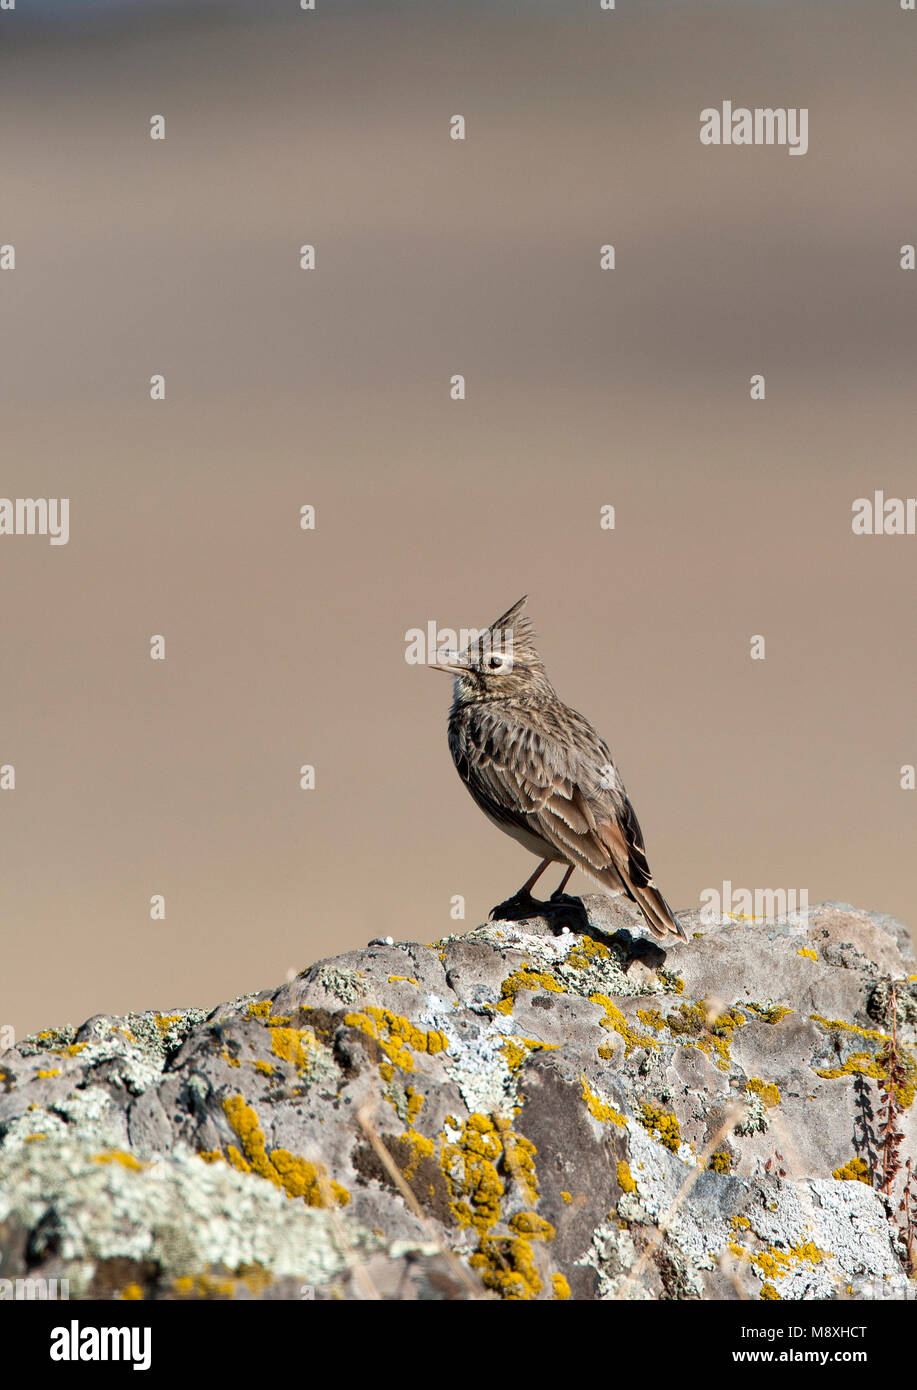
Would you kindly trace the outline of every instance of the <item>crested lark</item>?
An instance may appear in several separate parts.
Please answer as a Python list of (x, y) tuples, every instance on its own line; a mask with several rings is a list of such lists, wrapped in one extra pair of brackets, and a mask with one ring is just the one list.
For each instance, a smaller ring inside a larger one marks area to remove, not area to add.
[(606, 744), (583, 716), (562, 702), (555, 693), (536, 648), (531, 621), (522, 614), (525, 596), (461, 652), (435, 652), (432, 668), (450, 672), (456, 677), (447, 739), (455, 765), (470, 794), (491, 820), (542, 860), (510, 903), (524, 907), (531, 902), (531, 888), (552, 861), (569, 866), (553, 898), (557, 900), (575, 867), (609, 892), (622, 889), (636, 902), (655, 937), (673, 933), (686, 940), (685, 931), (658, 890), (649, 870), (640, 826)]

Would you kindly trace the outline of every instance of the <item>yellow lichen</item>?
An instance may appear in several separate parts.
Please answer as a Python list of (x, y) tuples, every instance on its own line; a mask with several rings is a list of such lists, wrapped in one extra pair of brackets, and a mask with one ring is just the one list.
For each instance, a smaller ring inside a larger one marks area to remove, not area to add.
[(816, 1069), (816, 1075), (828, 1079), (860, 1074), (888, 1084), (890, 1080), (890, 1067), (895, 1056), (898, 1062), (891, 1074), (896, 1078), (893, 1083), (897, 1104), (903, 1109), (911, 1108), (917, 1093), (917, 1060), (912, 1049), (899, 1045), (894, 1053), (891, 1036), (878, 1030), (864, 1028), (836, 1019), (828, 1019), (817, 1013), (809, 1017), (823, 1028), (839, 1033), (850, 1033), (870, 1041), (883, 1042), (883, 1047), (873, 1054), (864, 1050), (853, 1052), (842, 1065), (831, 1068)]
[(405, 1177), (410, 1180), (414, 1177), (422, 1160), (426, 1158), (433, 1158), (435, 1151), (434, 1141), (419, 1133), (411, 1127), (400, 1138), (400, 1143), (408, 1149), (408, 1158), (402, 1169)]
[(871, 1178), (869, 1166), (863, 1158), (857, 1156), (851, 1159), (845, 1164), (833, 1170), (832, 1176), (837, 1180), (846, 1181), (859, 1181), (871, 1186)]
[(612, 1123), (620, 1127), (626, 1127), (626, 1117), (600, 1098), (590, 1087), (586, 1076), (582, 1073), (581, 1078), (582, 1098), (585, 1102), (590, 1113), (594, 1118), (602, 1123)]
[(509, 1123), (502, 1115), (494, 1113), (493, 1120), (504, 1144), (504, 1162), (514, 1181), (519, 1187), (525, 1200), (534, 1205), (538, 1199), (538, 1187), (535, 1164), (536, 1148), (532, 1142), (514, 1131)]
[(237, 1272), (237, 1278), (241, 1280), (249, 1291), (257, 1297), (273, 1283), (273, 1276), (270, 1270), (258, 1264), (240, 1266)]
[(424, 1103), (425, 1099), (424, 1095), (414, 1090), (414, 1086), (409, 1086), (406, 1091), (408, 1124), (412, 1126)]
[(270, 1028), (272, 1053), (280, 1059), (291, 1064), (302, 1074), (309, 1068), (311, 1058), (317, 1049), (321, 1046), (315, 1034), (309, 1029), (301, 1029), (273, 1026)]
[(552, 1286), (554, 1290), (554, 1299), (560, 1301), (565, 1301), (571, 1299), (571, 1292), (569, 1284), (564, 1275), (560, 1273), (555, 1273), (552, 1277)]
[(194, 1277), (184, 1276), (174, 1278), (172, 1287), (177, 1296), (184, 1298), (192, 1295), (204, 1299), (232, 1299), (235, 1295), (235, 1281), (231, 1278), (222, 1278), (208, 1274), (202, 1274)]
[(611, 951), (606, 945), (588, 936), (582, 936), (577, 940), (568, 953), (565, 963), (575, 969), (580, 970), (586, 970), (598, 962), (605, 961), (611, 957)]
[(441, 1166), (452, 1196), (451, 1207), (454, 1216), (460, 1226), (473, 1226), (484, 1236), (500, 1217), (500, 1205), (505, 1189), (496, 1167), (503, 1155), (503, 1142), (491, 1117), (475, 1112), (464, 1124), (459, 1138), (453, 1142), (443, 1140), (441, 1156)]
[(118, 1150), (109, 1150), (93, 1155), (93, 1161), (100, 1163), (110, 1163), (115, 1162), (130, 1170), (139, 1171), (148, 1166), (140, 1161), (130, 1152)]
[(628, 1162), (622, 1158), (617, 1164), (617, 1177), (618, 1183), (624, 1193), (632, 1193), (637, 1191), (637, 1184), (632, 1175)]
[(766, 1301), (771, 1300), (782, 1301), (781, 1296), (772, 1284), (765, 1282), (762, 1287), (760, 1297), (761, 1300)]
[(590, 1002), (601, 1005), (604, 1010), (604, 1016), (600, 1021), (600, 1026), (616, 1033), (623, 1039), (625, 1046), (625, 1058), (635, 1046), (659, 1049), (659, 1044), (655, 1039), (640, 1033), (631, 1026), (622, 1012), (606, 994), (596, 993), (590, 996)]
[(656, 1137), (660, 1143), (674, 1153), (678, 1152), (681, 1142), (680, 1127), (674, 1113), (664, 1111), (662, 1107), (653, 1102), (644, 1102), (641, 1107), (640, 1121), (648, 1131)]
[(537, 1296), (542, 1287), (542, 1281), (537, 1271), (531, 1242), (521, 1237), (510, 1238), (485, 1235), (481, 1237), (479, 1247), (469, 1259), (470, 1266), (478, 1270), (485, 1286), (499, 1293), (502, 1298), (512, 1301), (527, 1301)]
[(735, 1241), (729, 1241), (729, 1248), (736, 1257), (749, 1263), (768, 1279), (785, 1277), (797, 1264), (805, 1262), (816, 1265), (826, 1258), (826, 1253), (815, 1246), (813, 1242), (799, 1240), (793, 1245), (785, 1249), (770, 1245), (765, 1251), (752, 1252)]
[(810, 1019), (828, 1030), (852, 1033), (866, 1039), (885, 1042), (889, 1041), (889, 1035), (878, 1030), (866, 1029), (839, 1019), (829, 1019), (819, 1014), (811, 1014)]
[(758, 1096), (766, 1108), (772, 1108), (781, 1103), (781, 1093), (776, 1084), (768, 1083), (757, 1077), (751, 1077), (746, 1085), (745, 1090)]
[(226, 1146), (229, 1161), (241, 1171), (253, 1171), (284, 1190), (289, 1197), (302, 1197), (308, 1206), (317, 1207), (348, 1204), (350, 1198), (347, 1189), (337, 1182), (330, 1181), (324, 1166), (298, 1157), (283, 1149), (273, 1149), (268, 1156), (263, 1132), (260, 1127), (256, 1113), (239, 1094), (224, 1099), (223, 1108), (232, 1129), (240, 1140), (241, 1152), (233, 1145)]
[(732, 1155), (727, 1151), (719, 1151), (712, 1154), (708, 1163), (708, 1168), (715, 1172), (723, 1174), (730, 1174), (732, 1165)]
[(540, 1041), (517, 1036), (512, 1036), (505, 1039), (501, 1044), (501, 1050), (511, 1072), (518, 1071), (532, 1050), (554, 1050), (560, 1045), (556, 1044), (548, 1044)]
[(793, 1013), (793, 1009), (782, 1005), (763, 1006), (749, 1001), (744, 1007), (756, 1013), (769, 1025), (774, 1025), (778, 1023), (785, 1017)]
[(220, 1057), (231, 1067), (238, 1067), (242, 1064), (239, 1059), (231, 1055), (225, 1048), (220, 1054)]
[(511, 1229), (518, 1235), (549, 1240), (553, 1240), (556, 1233), (553, 1225), (532, 1211), (524, 1211), (513, 1216), (509, 1223)]
[(804, 957), (817, 961), (818, 959), (817, 951), (811, 948), (804, 947), (797, 950), (797, 954)]
[(280, 1184), (291, 1198), (302, 1197), (308, 1206), (321, 1207), (337, 1205), (346, 1206), (350, 1199), (349, 1193), (341, 1184), (328, 1180), (326, 1167), (296, 1156), (284, 1149), (273, 1149), (269, 1157), (280, 1178)]
[(525, 1199), (533, 1205), (537, 1202), (538, 1190), (535, 1168), (535, 1147), (530, 1141), (515, 1133), (502, 1117), (473, 1113), (464, 1124), (457, 1141), (442, 1137), (440, 1164), (449, 1188), (452, 1213), (460, 1226), (473, 1226), (481, 1236), (490, 1231), (500, 1217), (500, 1204), (505, 1192), (504, 1183), (498, 1172), (499, 1165), (520, 1185)]
[[(844, 1076), (862, 1075), (885, 1083), (889, 1083), (890, 1042), (876, 1054), (860, 1051), (852, 1053), (841, 1067), (815, 1069), (818, 1076), (827, 1079), (837, 1079)], [(897, 1102), (902, 1109), (910, 1109), (917, 1093), (917, 1061), (909, 1051), (898, 1052), (899, 1066), (903, 1071), (896, 1069), (897, 1079), (893, 1085)]]
[[(903, 1069), (904, 1079), (896, 1081), (893, 1085), (894, 1092), (898, 1103), (902, 1109), (909, 1109), (913, 1103), (917, 1092), (917, 1062), (911, 1052), (899, 1053), (899, 1061)], [(888, 1047), (880, 1054), (879, 1059), (885, 1070), (886, 1081), (889, 1076), (889, 1051)]]
[(561, 1191), (560, 1195), (565, 1203), (570, 1204), (573, 1200), (572, 1194), (567, 1191)]
[(182, 1021), (182, 1014), (163, 1015), (155, 1012), (154, 1017), (155, 1024), (162, 1035), (166, 1035), (170, 1030), (173, 1025)]
[(54, 1069), (39, 1069), (36, 1074), (38, 1079), (49, 1079), (61, 1074), (59, 1067)]
[(856, 1052), (851, 1054), (842, 1066), (832, 1068), (814, 1069), (817, 1075), (826, 1079), (837, 1079), (843, 1076), (863, 1075), (880, 1081), (885, 1074), (881, 1065), (876, 1059), (875, 1055), (865, 1052)]
[(666, 1026), (673, 1035), (689, 1045), (695, 1046), (707, 1055), (714, 1054), (717, 1068), (728, 1072), (730, 1065), (730, 1049), (735, 1029), (746, 1024), (744, 1017), (734, 1009), (718, 1011), (704, 999), (690, 1004), (683, 1003), (665, 1019)]
[(385, 1094), (385, 1098), (410, 1129), (412, 1129), (415, 1121), (425, 1102), (425, 1097), (411, 1085), (403, 1092), (399, 1086), (392, 1091)]
[(256, 1020), (271, 1028), (288, 1026), (292, 1020), (287, 1016), (271, 1016), (271, 1000), (265, 1000), (258, 1003), (249, 1003), (247, 1017)]
[(124, 1301), (138, 1301), (143, 1299), (143, 1291), (141, 1286), (136, 1283), (130, 1283), (124, 1287), (121, 1293), (121, 1299)]
[[(500, 1236), (482, 1234), (476, 1251), (469, 1259), (470, 1266), (478, 1270), (485, 1286), (499, 1293), (502, 1298), (513, 1301), (526, 1301), (536, 1297), (544, 1285), (536, 1267), (532, 1242), (537, 1239), (552, 1240), (555, 1234), (554, 1227), (532, 1212), (521, 1212), (512, 1218), (510, 1225), (514, 1236)], [(554, 1275), (551, 1280), (556, 1298), (569, 1297), (569, 1286), (562, 1275)]]
[(658, 1009), (647, 1009), (637, 1008), (637, 1017), (647, 1026), (658, 1032), (662, 1030), (665, 1025), (665, 1021), (661, 1013)]
[(496, 1011), (509, 1015), (513, 1011), (516, 995), (522, 990), (535, 992), (542, 990), (557, 993), (565, 993), (565, 986), (560, 983), (550, 974), (538, 970), (525, 963), (501, 984), (501, 1001), (495, 1005)]
[(233, 1145), (228, 1148), (230, 1159), (236, 1167), (240, 1166), (233, 1155), (238, 1154), (250, 1169), (279, 1186), (281, 1181), (267, 1154), (264, 1134), (260, 1127), (255, 1110), (246, 1104), (240, 1093), (223, 1099), (223, 1110), (232, 1129), (241, 1142), (241, 1153)]
[(412, 1070), (414, 1065), (413, 1051), (434, 1055), (448, 1048), (448, 1038), (439, 1030), (425, 1031), (417, 1027), (404, 1017), (396, 1015), (389, 1010), (373, 1006), (367, 1006), (363, 1011), (345, 1014), (345, 1021), (347, 1025), (356, 1027), (377, 1042), (392, 1064), (404, 1070)]
[(388, 983), (401, 982), (409, 983), (416, 988), (421, 988), (418, 982), (414, 977), (410, 977), (396, 974), (393, 974), (388, 977)]

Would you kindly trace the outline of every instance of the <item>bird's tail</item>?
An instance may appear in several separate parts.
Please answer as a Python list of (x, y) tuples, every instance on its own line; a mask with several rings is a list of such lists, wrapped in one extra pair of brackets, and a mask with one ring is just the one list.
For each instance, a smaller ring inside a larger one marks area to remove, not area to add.
[(613, 864), (598, 870), (582, 860), (578, 866), (607, 891), (612, 892), (623, 890), (631, 900), (638, 905), (653, 935), (661, 939), (671, 934), (676, 935), (683, 940), (687, 940), (687, 934), (683, 926), (652, 881), (642, 886), (626, 880)]
[(649, 884), (643, 887), (632, 886), (632, 895), (640, 908), (650, 928), (657, 937), (662, 938), (671, 933), (676, 935), (683, 940), (687, 940), (687, 932), (655, 885)]

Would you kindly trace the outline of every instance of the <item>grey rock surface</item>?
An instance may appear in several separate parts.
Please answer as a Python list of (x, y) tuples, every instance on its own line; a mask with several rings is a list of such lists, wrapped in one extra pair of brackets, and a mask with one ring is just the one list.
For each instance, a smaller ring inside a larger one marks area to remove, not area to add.
[(788, 919), (704, 921), (699, 913), (682, 914), (690, 940), (663, 949), (642, 937), (640, 919), (625, 898), (592, 897), (549, 918), (493, 922), (431, 944), (381, 943), (318, 963), (284, 986), (203, 1010), (92, 1018), (79, 1028), (52, 1029), (0, 1054), (0, 1279), (67, 1279), (71, 1297), (396, 1299), (909, 1298), (916, 1294), (897, 1212), (904, 1169), (884, 1195), (880, 1085), (888, 1073), (894, 995), (901, 1160), (915, 1153), (917, 970), (907, 931), (885, 916), (830, 902)]

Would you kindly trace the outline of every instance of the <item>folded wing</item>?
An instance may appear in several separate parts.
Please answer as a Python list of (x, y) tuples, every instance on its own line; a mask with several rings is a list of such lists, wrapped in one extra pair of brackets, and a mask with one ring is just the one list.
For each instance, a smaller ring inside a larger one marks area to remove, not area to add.
[(493, 723), (471, 749), (452, 746), (454, 758), (476, 802), (497, 821), (513, 825), (541, 839), (608, 891), (624, 890), (638, 904), (652, 932), (660, 938), (672, 933), (686, 940), (686, 932), (655, 885), (649, 868), (642, 833), (633, 806), (613, 768), (608, 748), (578, 715), (571, 739), (567, 729), (563, 739), (550, 738), (534, 727), (515, 725), (511, 734), (505, 724)]

